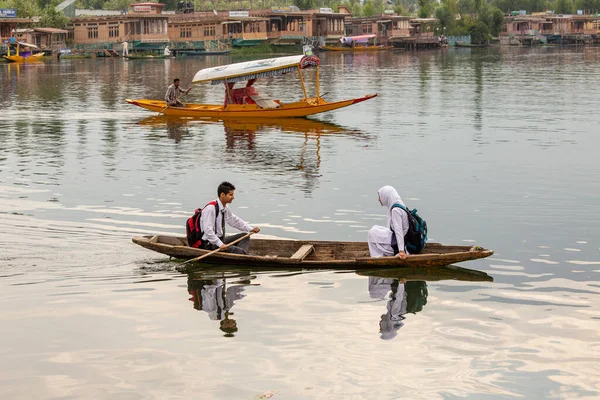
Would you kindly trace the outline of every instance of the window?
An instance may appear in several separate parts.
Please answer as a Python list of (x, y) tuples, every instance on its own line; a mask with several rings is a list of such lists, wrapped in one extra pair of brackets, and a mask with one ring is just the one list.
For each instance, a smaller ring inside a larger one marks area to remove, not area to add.
[(372, 25), (373, 24), (363, 24), (362, 27), (362, 33), (364, 34), (371, 33), (373, 32)]
[(216, 32), (215, 25), (205, 25), (203, 31), (205, 37), (208, 36), (215, 36)]
[(98, 27), (89, 27), (87, 28), (88, 34), (88, 39), (97, 39), (98, 37)]
[(114, 26), (110, 26), (108, 27), (109, 31), (109, 37), (112, 38), (116, 38), (120, 36), (119, 27), (118, 25)]
[(180, 30), (180, 38), (190, 38), (192, 35), (192, 31), (191, 27), (181, 27)]

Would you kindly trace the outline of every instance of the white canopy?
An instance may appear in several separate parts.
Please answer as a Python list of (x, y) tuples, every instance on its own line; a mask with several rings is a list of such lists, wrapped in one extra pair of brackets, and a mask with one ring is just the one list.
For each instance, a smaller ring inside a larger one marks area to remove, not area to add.
[(214, 85), (226, 82), (236, 82), (270, 76), (279, 75), (296, 70), (298, 67), (303, 68), (319, 64), (319, 59), (315, 56), (310, 56), (299, 55), (293, 56), (281, 57), (244, 62), (203, 69), (197, 72), (194, 77), (192, 83), (210, 82)]

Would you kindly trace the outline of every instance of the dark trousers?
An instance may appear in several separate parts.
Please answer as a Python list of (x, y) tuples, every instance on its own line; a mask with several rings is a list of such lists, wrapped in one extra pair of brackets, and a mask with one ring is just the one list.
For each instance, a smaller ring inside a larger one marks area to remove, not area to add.
[[(250, 239), (249, 237), (245, 239), (232, 246), (229, 246), (225, 251), (230, 253), (241, 254), (248, 254), (250, 243)], [(221, 239), (224, 244), (230, 243), (246, 235), (248, 233), (238, 233), (240, 234), (226, 236), (226, 237)], [(216, 250), (218, 247), (214, 245), (207, 241), (204, 241), (201, 246), (202, 249), (211, 250)]]

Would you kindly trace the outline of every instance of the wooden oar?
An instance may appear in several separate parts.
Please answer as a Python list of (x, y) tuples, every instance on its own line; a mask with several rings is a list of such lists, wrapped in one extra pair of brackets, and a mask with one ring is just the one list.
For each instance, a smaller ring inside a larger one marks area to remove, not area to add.
[(231, 246), (249, 237), (255, 233), (256, 232), (249, 232), (249, 233), (230, 243), (226, 244), (226, 247), (222, 249), (223, 248), (218, 248), (208, 253), (192, 259), (186, 261), (181, 264), (186, 264), (191, 262), (195, 262), (200, 260), (213, 254), (226, 249)]
[[(167, 108), (171, 107), (171, 106), (167, 104), (166, 107), (161, 110), (158, 114), (159, 115), (163, 113)], [(179, 100), (186, 96), (189, 92), (185, 92), (178, 100)]]

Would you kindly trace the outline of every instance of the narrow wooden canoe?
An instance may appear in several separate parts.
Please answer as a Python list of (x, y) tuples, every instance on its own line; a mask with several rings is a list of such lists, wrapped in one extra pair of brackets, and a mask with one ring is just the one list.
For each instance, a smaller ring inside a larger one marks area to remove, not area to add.
[(320, 97), (316, 98), (309, 98), (295, 102), (289, 103), (277, 102), (280, 106), (276, 108), (262, 108), (256, 104), (231, 104), (227, 106), (216, 104), (200, 104), (188, 103), (183, 107), (166, 107), (166, 101), (140, 99), (136, 100), (130, 99), (125, 100), (130, 104), (135, 105), (148, 110), (169, 116), (188, 117), (196, 118), (201, 117), (216, 118), (220, 119), (229, 118), (279, 118), (302, 117), (335, 110), (368, 100), (377, 96), (375, 93), (359, 98), (334, 102), (327, 102)]
[[(435, 267), (487, 257), (494, 252), (477, 246), (448, 246), (437, 243), (428, 243), (423, 253), (408, 256), (404, 261), (397, 257), (370, 258), (367, 242), (304, 241), (288, 240), (251, 239), (250, 255), (243, 255), (217, 252), (203, 260), (209, 263), (219, 263), (260, 266), (281, 266), (307, 268), (322, 267), (330, 269), (363, 269), (409, 267)], [(208, 253), (208, 251), (189, 247), (186, 238), (171, 236), (145, 236), (132, 238), (133, 242), (143, 247), (175, 258), (190, 259)]]

